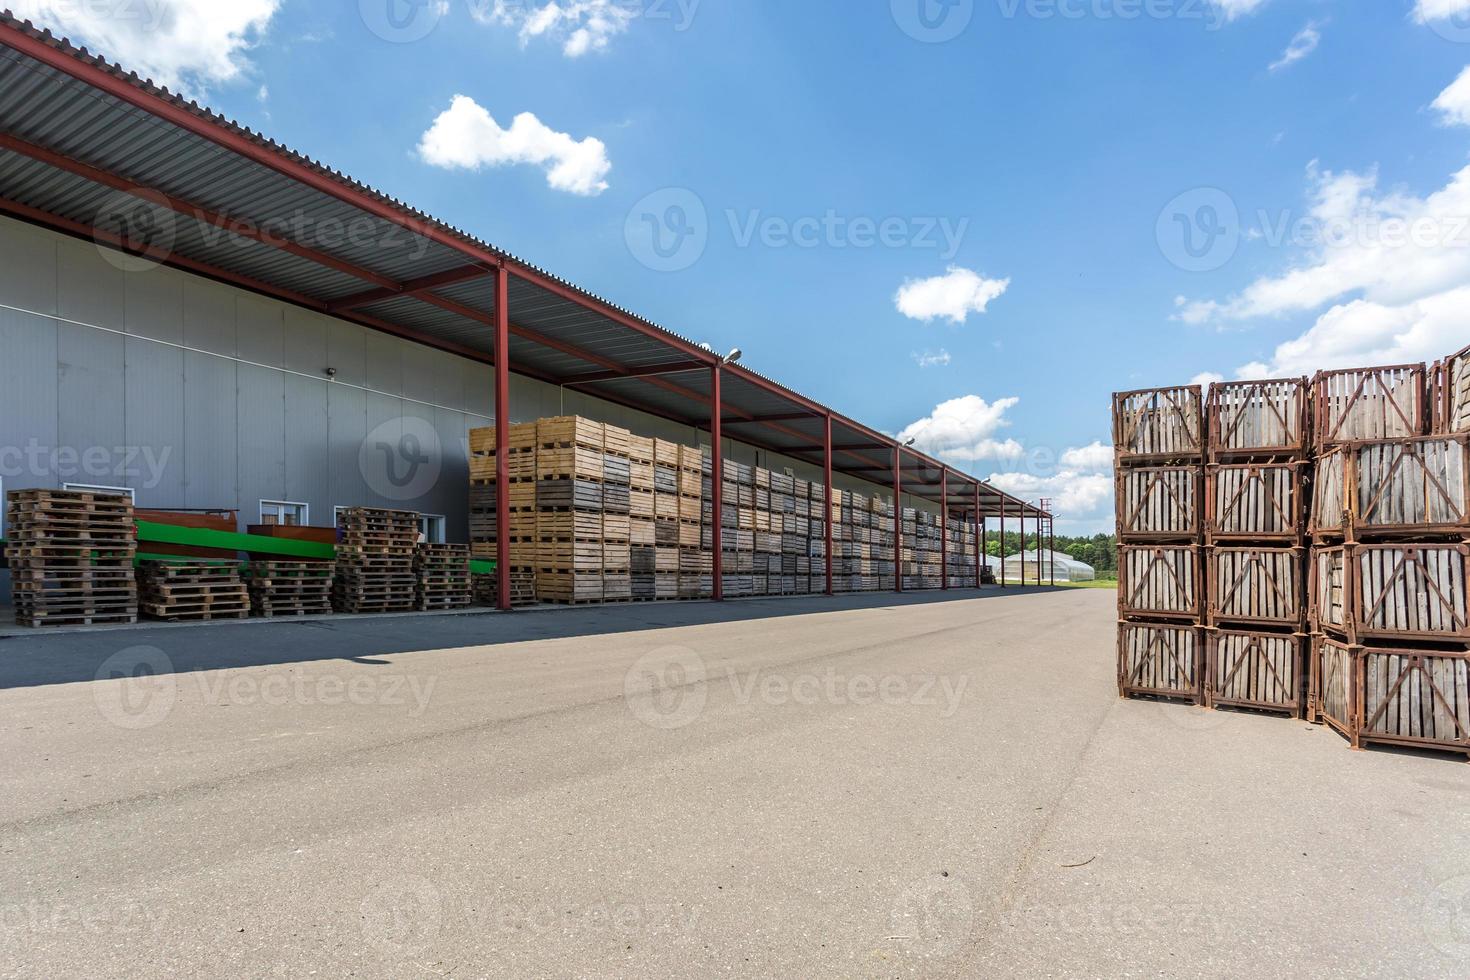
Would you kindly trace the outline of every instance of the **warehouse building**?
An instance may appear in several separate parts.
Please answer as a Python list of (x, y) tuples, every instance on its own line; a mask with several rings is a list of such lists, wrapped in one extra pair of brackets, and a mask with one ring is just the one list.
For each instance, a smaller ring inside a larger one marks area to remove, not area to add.
[(239, 526), (274, 522), (331, 526), (338, 506), (385, 506), (421, 512), (428, 540), (467, 541), (468, 429), (577, 413), (652, 436), (722, 448), (723, 456), (864, 493), (897, 494), (904, 505), (1043, 531), (1051, 516), (694, 343), (144, 81), (22, 22), (0, 18), (0, 407), (0, 488), (105, 487), (131, 494), (142, 509), (234, 511)]

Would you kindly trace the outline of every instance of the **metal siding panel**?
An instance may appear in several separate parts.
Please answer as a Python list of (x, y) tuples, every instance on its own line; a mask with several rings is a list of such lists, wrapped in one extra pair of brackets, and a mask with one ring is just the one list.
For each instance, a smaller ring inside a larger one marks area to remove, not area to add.
[[(402, 347), (402, 395), (406, 398), (430, 404), (454, 405), (456, 401), (439, 381), (446, 375), (446, 365), (444, 359), (452, 355), (419, 345), (410, 343)], [(456, 370), (454, 377), (460, 376)]]
[(185, 507), (184, 481), (185, 467), (183, 404), (183, 352), (179, 349), (137, 338), (125, 338), (125, 444), (138, 448), (151, 475), (140, 479), (135, 489), (138, 503), (145, 507)]
[(239, 508), (237, 426), (237, 365), (232, 361), (187, 350), (184, 354), (184, 396), (185, 506), (189, 508)]
[(6, 490), (58, 486), (52, 452), (58, 445), (57, 327), (55, 319), (0, 308), (0, 349), (5, 352), (5, 377), (0, 386), (0, 471)]
[(237, 325), (237, 350), (239, 358), (272, 367), (284, 366), (285, 360), (285, 304), (235, 290), (237, 301), (236, 317)]
[(57, 310), (58, 285), (56, 236), (44, 230), (6, 219), (0, 239), (0, 303), (38, 313), (54, 314)]
[(286, 424), (284, 435), (285, 495), (288, 500), (310, 503), (312, 523), (318, 527), (332, 524), (331, 480), (329, 472), (328, 383), (288, 374), (283, 376), (283, 389)]
[(287, 369), (318, 377), (324, 377), (323, 373), (328, 365), (328, 345), (327, 341), (330, 318), (288, 304), (284, 309), (284, 365)]
[[(328, 385), (329, 441), (329, 480), (330, 502), (333, 507), (364, 505), (372, 503), (359, 463), (359, 452), (367, 432), (366, 417), (367, 393), (359, 389), (337, 384)], [(325, 514), (330, 523), (331, 509)]]
[(285, 376), (278, 370), (240, 364), (238, 368), (238, 475), (241, 515), (246, 524), (258, 519), (258, 502), (264, 499), (309, 502), (286, 495), (286, 419), (284, 386)]
[(81, 482), (132, 487), (141, 474), (132, 468), (139, 464), (126, 448), (125, 423), (124, 336), (63, 321), (57, 322), (58, 426), (58, 445), (73, 447), (81, 456)]
[(236, 292), (231, 288), (192, 276), (185, 276), (182, 288), (183, 322), (183, 345), (196, 349), (233, 358), (236, 354)]
[(433, 413), (433, 422), (441, 444), (442, 466), (439, 478), (432, 493), (433, 507), (429, 512), (441, 514), (446, 517), (446, 542), (468, 542), (468, 495), (469, 477), (467, 425), (466, 416), (461, 412), (437, 409)]
[(402, 394), (404, 349), (408, 342), (377, 331), (365, 331), (365, 364), (363, 385), (376, 391), (396, 395)]
[(125, 328), (129, 334), (178, 344), (183, 342), (183, 285), (184, 277), (166, 269), (151, 270), (127, 273), (124, 277), (125, 297)]
[[(58, 306), (60, 317), (117, 330), (125, 330), (125, 272), (105, 260), (96, 245), (58, 235)], [(120, 343), (117, 364), (121, 366)]]
[(364, 478), (367, 495), (362, 502), (367, 505), (400, 508), (408, 502), (394, 497), (387, 467), (399, 461), (398, 452), (403, 431), (404, 403), (400, 397), (370, 391), (365, 393), (366, 430), (360, 446), (366, 447), (363, 453), (353, 460), (353, 466), (360, 471), (366, 466), (366, 472), (360, 473)]
[[(492, 417), (494, 412), (494, 366), (463, 359), (461, 363), (464, 382), (464, 406), (467, 412), (484, 417)], [(512, 407), (514, 410), (514, 390), (512, 396)]]
[(366, 331), (359, 326), (332, 318), (329, 322), (328, 337), (328, 362), (322, 367), (333, 367), (337, 372), (336, 379), (347, 384), (361, 385), (365, 383), (366, 347)]

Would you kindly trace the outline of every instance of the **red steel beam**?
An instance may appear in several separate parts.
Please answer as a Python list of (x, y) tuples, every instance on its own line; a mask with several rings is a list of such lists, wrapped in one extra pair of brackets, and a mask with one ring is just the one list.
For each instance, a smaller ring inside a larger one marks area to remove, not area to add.
[(833, 533), (832, 520), (834, 499), (836, 492), (833, 486), (832, 473), (832, 419), (829, 413), (824, 419), (824, 478), (826, 486), (824, 522), (826, 589), (826, 595), (834, 595), (833, 566)]
[(496, 268), (477, 265), (470, 265), (364, 292), (328, 303), (328, 307), (331, 312), (354, 309), (389, 300), (410, 297), (417, 297), (434, 289), (492, 274)]
[(508, 271), (501, 269), (496, 272), (494, 284), (496, 318), (494, 339), (495, 355), (495, 385), (494, 390), (496, 439), (497, 564), (498, 608), (503, 611), (511, 611), (509, 477), (509, 336)]
[(574, 376), (562, 382), (562, 386), (570, 387), (620, 379), (649, 377), (679, 373), (707, 370), (708, 366), (699, 362), (681, 362), (676, 364), (651, 366), (635, 368), (626, 368), (620, 371), (610, 369), (606, 371)]
[(713, 572), (712, 591), (714, 601), (723, 601), (722, 521), (722, 415), (721, 366), (717, 364), (711, 369), (712, 410), (710, 414), (710, 424), (712, 440), (712, 568)]

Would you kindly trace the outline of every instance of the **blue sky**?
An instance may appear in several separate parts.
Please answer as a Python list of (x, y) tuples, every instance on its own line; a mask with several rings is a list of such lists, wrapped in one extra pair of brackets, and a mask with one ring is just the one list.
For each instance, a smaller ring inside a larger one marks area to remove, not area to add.
[[(867, 0), (859, 3), (726, 0), (496, 0), (194, 3), (177, 0), (26, 0), (16, 8), (277, 138), (697, 340), (744, 350), (750, 366), (1030, 497), (1053, 496), (1072, 530), (1109, 527), (1108, 394), (1116, 389), (1180, 383), (1207, 373), (1227, 378), (1436, 357), (1470, 342), (1470, 234), (1458, 219), (1470, 213), (1470, 75), (1470, 0)], [(1420, 234), (1396, 239), (1398, 219)]]

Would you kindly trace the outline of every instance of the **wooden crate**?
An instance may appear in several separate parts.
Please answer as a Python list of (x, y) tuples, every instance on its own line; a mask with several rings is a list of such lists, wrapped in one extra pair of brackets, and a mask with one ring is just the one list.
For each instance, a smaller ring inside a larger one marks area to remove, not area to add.
[(147, 616), (168, 621), (201, 621), (223, 619), (241, 619), (250, 616), (251, 599), (240, 575), (240, 565), (235, 562), (207, 562), (147, 560), (139, 563), (139, 610)]
[(563, 571), (538, 573), (536, 580), (537, 597), (539, 601), (558, 604), (578, 604), (599, 603), (603, 601), (603, 576), (600, 570), (587, 571)]
[(1470, 610), (1467, 606), (1466, 576), (1470, 568), (1470, 544), (1372, 544), (1351, 546), (1351, 581), (1356, 639), (1366, 638), (1470, 641)]
[(1202, 631), (1193, 626), (1150, 623), (1121, 622), (1119, 626), (1118, 655), (1118, 684), (1121, 697), (1151, 696), (1185, 700), (1197, 704), (1201, 701), (1204, 646)]
[(1220, 461), (1245, 457), (1303, 457), (1311, 446), (1308, 422), (1309, 380), (1304, 377), (1292, 379), (1228, 382), (1211, 384), (1208, 401), (1208, 441), (1212, 459)]
[(1349, 739), (1354, 739), (1358, 726), (1358, 665), (1355, 651), (1360, 649), (1342, 640), (1325, 636), (1316, 636), (1313, 641), (1311, 657), (1311, 691), (1308, 720), (1327, 724)]
[(1422, 435), (1426, 433), (1426, 365), (1416, 364), (1320, 372), (1313, 381), (1317, 447), (1324, 448), (1346, 442), (1373, 441)]
[(1337, 447), (1320, 456), (1316, 462), (1313, 484), (1313, 499), (1309, 522), (1309, 531), (1314, 540), (1325, 542), (1345, 540), (1350, 530), (1349, 516), (1352, 506), (1350, 494), (1352, 486), (1349, 473), (1350, 450), (1346, 447)]
[[(1196, 546), (1123, 546), (1118, 549), (1119, 578), (1118, 601), (1120, 615), (1125, 617), (1137, 616), (1195, 622), (1201, 617), (1203, 596), (1200, 549)], [(938, 561), (938, 553), (924, 552), (925, 559), (932, 556), (935, 566)]]
[(679, 465), (680, 453), (680, 446), (676, 443), (661, 439), (654, 439), (654, 463), (660, 466), (677, 469)]
[(1301, 627), (1306, 606), (1302, 576), (1304, 549), (1240, 546), (1211, 548), (1208, 567), (1209, 593), (1209, 621), (1211, 625), (1236, 624), (1257, 624)]
[(1303, 533), (1305, 484), (1302, 465), (1298, 463), (1235, 463), (1209, 466), (1206, 479), (1207, 533), (1211, 541), (1297, 542)]
[(654, 442), (652, 438), (630, 434), (628, 442), (628, 455), (632, 461), (645, 464), (652, 464), (654, 460)]
[(1458, 435), (1387, 441), (1353, 446), (1349, 455), (1348, 499), (1351, 529), (1355, 540), (1384, 539), (1390, 537), (1449, 534), (1470, 538), (1470, 436)]
[(1199, 385), (1116, 393), (1113, 397), (1113, 431), (1115, 451), (1120, 461), (1170, 461), (1201, 460), (1205, 451), (1203, 397)]
[(1470, 651), (1387, 648), (1366, 648), (1355, 651), (1357, 663), (1356, 745), (1371, 743), (1455, 751), (1470, 755)]
[(1203, 530), (1201, 501), (1204, 481), (1202, 468), (1197, 466), (1145, 467), (1119, 470), (1115, 477), (1119, 539), (1125, 541), (1144, 542), (1197, 541)]
[(1314, 631), (1321, 633), (1334, 633), (1342, 637), (1349, 637), (1353, 626), (1349, 550), (1345, 544), (1332, 547), (1313, 547), (1310, 553), (1308, 574), (1311, 585), (1311, 624)]
[(584, 418), (563, 416), (538, 420), (536, 424), (536, 437), (538, 446), (542, 449), (551, 448), (580, 447), (595, 451), (600, 456), (605, 446), (605, 424)]
[(1442, 434), (1470, 432), (1470, 346), (1445, 359), (1440, 366), (1439, 396), (1436, 401), (1436, 422), (1435, 431)]
[(1305, 638), (1300, 634), (1223, 629), (1214, 631), (1210, 637), (1206, 687), (1206, 703), (1212, 707), (1237, 707), (1284, 713), (1294, 717), (1300, 717), (1304, 704), (1304, 656)]
[(605, 454), (599, 449), (592, 449), (578, 445), (543, 447), (536, 453), (536, 470), (538, 481), (574, 479), (602, 483), (604, 476)]

